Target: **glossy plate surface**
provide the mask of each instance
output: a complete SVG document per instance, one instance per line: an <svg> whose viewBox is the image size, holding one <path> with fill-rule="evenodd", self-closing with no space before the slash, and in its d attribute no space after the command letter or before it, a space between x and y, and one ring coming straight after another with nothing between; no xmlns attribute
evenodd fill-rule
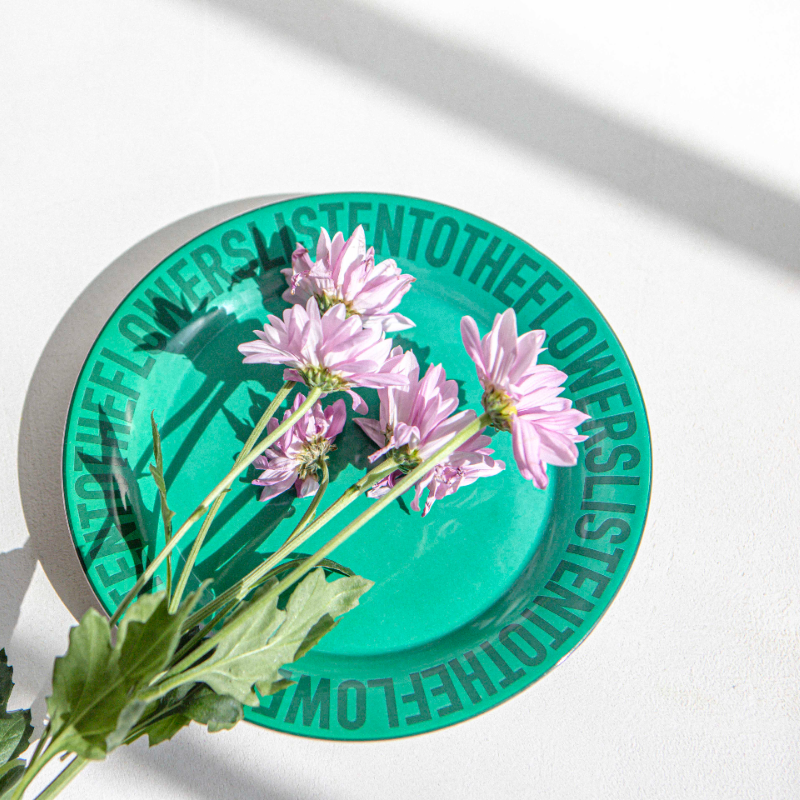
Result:
<svg viewBox="0 0 800 800"><path fill-rule="evenodd" d="M580 461L573 469L551 469L548 491L537 491L516 473L509 435L495 434L492 445L508 467L500 476L483 479L436 504L424 520L409 510L410 493L336 551L333 558L377 584L318 646L289 670L296 684L246 712L249 721L304 736L353 740L393 738L434 730L474 716L506 700L540 678L586 636L613 599L629 569L643 531L650 490L650 439L642 397L626 355L604 318L576 284L545 256L507 231L462 211L425 201L390 195L350 193L299 198L272 204L219 225L184 245L140 282L114 313L90 352L74 391L64 442L64 486L67 514L75 543L91 583L105 608L113 610L162 542L147 533L158 528L157 497L147 466L152 459L150 411L161 425L170 504L182 521L230 466L247 435L281 381L282 367L243 365L236 347L264 324L267 313L282 314L285 283L281 273L297 241L314 250L319 228L350 231L360 222L380 258L392 257L417 280L398 309L418 324L395 339L414 350L422 366L440 361L461 386L463 406L479 409L481 388L459 338L459 318L470 313L484 334L497 313L513 305L521 329L545 328L549 348L540 358L569 373L567 396L593 416L581 430L591 438L579 446ZM240 577L276 546L309 502L287 493L266 504L258 503L258 489L243 479L235 484L202 550L193 575L198 581L213 575L221 588ZM373 448L353 422L350 418L333 457L331 499L361 475ZM363 498L301 548L310 553L368 505ZM373 417L379 408L374 393L363 392Z"/></svg>

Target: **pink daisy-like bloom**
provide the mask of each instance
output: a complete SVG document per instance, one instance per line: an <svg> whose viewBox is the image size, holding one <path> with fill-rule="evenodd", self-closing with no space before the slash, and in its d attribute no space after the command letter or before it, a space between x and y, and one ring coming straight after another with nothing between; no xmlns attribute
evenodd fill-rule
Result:
<svg viewBox="0 0 800 800"><path fill-rule="evenodd" d="M245 356L244 363L284 364L288 367L283 375L285 381L300 381L310 388L318 387L325 393L344 391L351 395L354 410L365 413L369 410L363 399L353 391L353 387L378 388L403 386L408 384L408 376L397 368L402 359L402 355L392 354L392 340L386 339L382 329L364 327L359 316L347 316L345 305L337 304L321 315L315 298L309 298L305 306L295 305L284 311L282 319L270 314L262 332L254 331L259 340L241 344L238 349Z"/></svg>
<svg viewBox="0 0 800 800"><path fill-rule="evenodd" d="M346 242L341 232L336 233L332 241L325 229L321 229L316 251L316 261L312 261L306 248L299 244L292 257L292 268L281 270L290 286L282 296L286 302L305 305L309 297L315 297L322 312L339 303L344 304L348 315L359 314L365 327L377 327L388 333L415 327L410 319L392 310L397 306L415 278L402 272L393 259L387 259L376 264L374 258L374 248L366 249L364 229L360 224Z"/></svg>
<svg viewBox="0 0 800 800"><path fill-rule="evenodd" d="M396 348L392 354L401 356L402 361L398 368L406 371L410 380L408 387L380 389L380 420L360 419L355 421L380 448L369 460L374 460L390 451L400 463L399 468L377 484L368 494L376 498L385 493L405 474L437 451L460 430L476 419L476 414L469 410L454 414L458 406L458 387L455 381L447 379L442 365L430 366L423 378L419 380L419 365L413 353ZM415 495L411 508L420 511L420 500L426 487L428 492L422 516L429 512L434 502L483 477L498 474L506 464L491 457L494 451L486 447L491 440L480 431L461 446L415 484Z"/></svg>
<svg viewBox="0 0 800 800"><path fill-rule="evenodd" d="M318 474L323 459L327 459L329 451L334 448L333 441L342 430L346 420L346 409L344 401L339 399L325 409L318 403L303 417L292 425L274 444L255 460L254 465L263 472L251 483L264 487L260 497L260 501L266 501L284 492L294 484L298 498L315 493L319 487ZM292 406L284 415L285 421L306 399L302 394L298 394ZM279 423L275 417L268 422L268 432L273 432Z"/></svg>
<svg viewBox="0 0 800 800"><path fill-rule="evenodd" d="M573 408L571 400L559 397L568 376L551 365L537 364L538 355L544 350L545 330L535 330L518 337L515 312L510 309L497 315L490 331L481 340L475 320L468 316L462 318L461 329L464 346L476 366L479 379L484 389L482 404L491 417L491 424L499 430L511 432L515 459L522 476L542 490L548 485L547 464L558 466L575 466L578 455L576 443L587 439L575 430L589 416Z"/></svg>

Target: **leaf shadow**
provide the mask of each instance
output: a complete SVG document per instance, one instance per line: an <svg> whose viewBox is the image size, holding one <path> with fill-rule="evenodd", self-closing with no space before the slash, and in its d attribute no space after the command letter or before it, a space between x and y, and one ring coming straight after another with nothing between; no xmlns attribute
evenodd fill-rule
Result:
<svg viewBox="0 0 800 800"><path fill-rule="evenodd" d="M183 433L181 443L169 462L165 474L168 486L185 464L196 444L211 421L222 411L236 389L242 384L254 378L254 371L241 363L237 351L238 345L253 338L252 330L262 328L261 322L254 318L238 320L235 314L219 307L195 316L172 337L164 349L168 353L187 359L195 371L204 377L202 382L187 400L160 425L161 441L167 440L192 419L190 429ZM263 387L276 392L283 382L276 370L258 370ZM147 462L152 456L152 448L148 448L140 458L136 466L136 475L145 475ZM224 370L220 369L219 352L235 354Z"/></svg>
<svg viewBox="0 0 800 800"><path fill-rule="evenodd" d="M21 606L32 580L37 561L33 548L32 540L28 537L22 547L10 550L0 554L0 586L2 590L0 597L0 648L6 646L10 641L18 622Z"/></svg>
<svg viewBox="0 0 800 800"><path fill-rule="evenodd" d="M105 452L100 458L76 449L76 461L86 473L76 484L76 493L85 500L104 500L105 516L99 528L90 534L84 533L84 545L78 550L85 569L121 551L122 547L130 552L136 576L142 575L145 564L155 557L156 541L155 532L158 519L156 513L145 505L136 474L123 454L116 434L128 429L120 420L111 420L102 406L98 403L98 443ZM101 571L105 567L100 564L96 568Z"/></svg>
<svg viewBox="0 0 800 800"><path fill-rule="evenodd" d="M73 458L76 442L64 442L64 422L69 412L75 385L94 342L121 301L160 263L184 244L212 227L242 214L288 198L284 195L250 198L215 206L176 220L135 244L106 267L76 298L54 328L37 362L26 393L20 424L17 451L18 481L23 513L35 553L55 591L77 620L89 607L103 610L88 580L74 544L74 537L65 512L62 491L43 491L52 479L53 464L59 464L66 450ZM4 584L0 593L0 609L6 597L10 605L19 591L13 581L28 572L15 570L12 582ZM4 630L11 632L19 608L12 604L12 614L5 614ZM241 272L253 266L250 261Z"/></svg>
<svg viewBox="0 0 800 800"><path fill-rule="evenodd" d="M245 523L240 525L235 532L227 537L217 550L204 557L202 551L193 571L199 580L214 577L214 592L221 592L242 577L264 559L257 551L284 520L293 517L296 513L293 503L295 499L291 490L267 502ZM254 487L246 486L239 494L225 505L215 521L215 530L222 532L232 517L246 505L256 502ZM213 545L215 537L211 536L207 543Z"/></svg>

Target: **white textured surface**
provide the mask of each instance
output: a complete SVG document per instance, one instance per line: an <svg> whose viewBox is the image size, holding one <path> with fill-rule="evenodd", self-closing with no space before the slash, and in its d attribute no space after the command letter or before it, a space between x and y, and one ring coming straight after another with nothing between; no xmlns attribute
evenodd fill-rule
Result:
<svg viewBox="0 0 800 800"><path fill-rule="evenodd" d="M94 279L94 302L78 301L88 325L126 277L105 268L136 242L182 216L238 198L292 191L376 190L427 197L485 216L532 242L569 272L602 309L624 344L642 385L654 437L654 487L646 535L627 583L596 631L564 664L521 696L476 720L430 735L388 743L347 745L298 739L244 726L212 737L192 728L152 753L137 745L87 769L64 795L68 798L343 798L792 798L797 796L800 705L800 567L797 396L800 389L800 198L797 7L794 2L696 2L654 7L630 2L551 4L393 1L163 0L32 0L0 7L0 327L3 374L0 415L0 646L6 644L19 682L13 701L30 703L41 718L53 657L64 651L68 626L90 599L64 543L45 539L60 523L46 502L24 517L18 485L17 445L22 412L69 391L57 355L82 343L49 340L67 310ZM59 468L56 462L32 476L43 494L58 494ZM26 432L25 446L51 447L58 427ZM396 66L403 53L414 54L414 79ZM486 64L481 86L465 85L475 64ZM50 361L30 380L47 344Z"/></svg>

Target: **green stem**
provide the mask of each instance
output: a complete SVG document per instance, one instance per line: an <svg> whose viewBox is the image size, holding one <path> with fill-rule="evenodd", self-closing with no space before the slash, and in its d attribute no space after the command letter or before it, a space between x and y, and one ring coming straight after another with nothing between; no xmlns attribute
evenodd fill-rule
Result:
<svg viewBox="0 0 800 800"><path fill-rule="evenodd" d="M289 536L285 542L288 543L307 526L314 517L321 500L329 484L329 472L327 464L327 458L322 458L322 475L318 489L311 503L293 532Z"/></svg>
<svg viewBox="0 0 800 800"><path fill-rule="evenodd" d="M43 752L40 746L42 741L41 738L33 757L28 763L22 776L10 796L10 800L21 800L27 787L41 770L57 753L56 749L52 748L53 738Z"/></svg>
<svg viewBox="0 0 800 800"><path fill-rule="evenodd" d="M173 657L170 666L179 663L201 640L207 636L224 617L234 609L239 601L234 598L216 612L210 621L203 626ZM310 556L303 554L299 554L298 558L278 565L265 574L257 584L251 587L251 591L267 581L272 577L290 571L295 567L303 563ZM354 572L348 568L329 559L325 559L319 564L325 569L350 577L354 576ZM163 672L156 680L167 673Z"/></svg>
<svg viewBox="0 0 800 800"><path fill-rule="evenodd" d="M292 532L291 542L287 541L263 562L232 586L187 619L186 628L190 629L231 600L244 598L268 572L288 555L295 550L296 546L306 540L366 491L397 468L395 461L387 459L374 468L346 490L341 496L318 517L299 531Z"/></svg>
<svg viewBox="0 0 800 800"><path fill-rule="evenodd" d="M181 570L180 576L175 589L175 593L170 601L169 611L174 614L179 606L185 591L188 580L202 545L215 516L224 499L225 493L221 493L213 502L188 555L186 562ZM295 381L287 381L278 391L248 438L242 450L234 463L234 469L239 466L250 453L256 442L286 397L295 385Z"/></svg>
<svg viewBox="0 0 800 800"><path fill-rule="evenodd" d="M230 601L217 610L212 619L195 634L173 657L171 663L176 664L186 657L193 649L214 627L222 619L233 609L237 602L235 599ZM190 626L187 630L191 630Z"/></svg>
<svg viewBox="0 0 800 800"><path fill-rule="evenodd" d="M161 516L163 521L164 527L165 544L168 544L172 534L171 519L172 514L167 505L167 490L163 468L163 454L160 435L153 410L150 417L153 441L153 451L155 463L150 465L150 470L153 478L158 485L159 492ZM166 563L166 596L171 598L172 590L172 559L168 555Z"/></svg>
<svg viewBox="0 0 800 800"><path fill-rule="evenodd" d="M168 555L166 562L166 579L165 588L167 598L171 597L172 591L172 567L171 556ZM168 543L169 539L165 536L165 543Z"/></svg>
<svg viewBox="0 0 800 800"><path fill-rule="evenodd" d="M171 538L171 523L168 519L168 509L165 497L161 496L161 501L162 517L164 521L165 535L165 545L168 545ZM166 582L165 589L167 598L172 597L172 582L173 580L171 555L168 555L166 562Z"/></svg>
<svg viewBox="0 0 800 800"><path fill-rule="evenodd" d="M395 499L400 496L462 444L470 439L482 428L489 424L490 418L485 413L463 429L431 456L397 482L393 488L375 502L339 533L333 537L314 554L271 589L270 593L277 596L299 580L322 561L326 556L374 517Z"/></svg>
<svg viewBox="0 0 800 800"><path fill-rule="evenodd" d="M50 722L48 721L42 733L31 758L29 764L35 762L40 755L50 732Z"/></svg>
<svg viewBox="0 0 800 800"><path fill-rule="evenodd" d="M305 401L286 419L252 449L249 455L236 464L207 496L187 519L147 568L124 598L110 619L110 624L114 626L128 606L152 577L160 566L196 521L205 515L213 501L230 487L234 480L311 408L323 393L320 388L312 388Z"/></svg>
<svg viewBox="0 0 800 800"><path fill-rule="evenodd" d="M49 800L57 795L87 764L88 760L80 756L76 756L67 767L37 796L36 800Z"/></svg>
<svg viewBox="0 0 800 800"><path fill-rule="evenodd" d="M284 400L295 386L296 381L286 381L283 386L279 389L272 401L256 425L246 441L238 460L241 459L251 451L258 439L266 428L269 421L275 414Z"/></svg>
<svg viewBox="0 0 800 800"><path fill-rule="evenodd" d="M269 596L276 597L299 580L318 564L333 550L374 517L390 503L410 488L462 444L471 438L490 422L488 414L483 414L456 434L441 448L402 478L393 488L374 503L321 548L268 591ZM141 697L148 702L163 696L173 689L188 682L201 681L205 672L204 663L191 667L203 656L214 649L222 632L217 632L166 673L164 681L154 686L151 692ZM313 534L308 532L316 523L312 524L297 537L304 539ZM364 478L345 492L336 502L341 501L354 487L364 482ZM320 521L333 507L332 505L316 522ZM266 563L279 555L277 551Z"/></svg>
<svg viewBox="0 0 800 800"><path fill-rule="evenodd" d="M176 702L151 714L151 716L141 721L129 732L124 741L125 746L131 744L142 735L146 733L148 728L152 727L152 725L174 714L188 699L193 694L200 688L198 684L189 690L186 695Z"/></svg>
<svg viewBox="0 0 800 800"><path fill-rule="evenodd" d="M262 579L264 583L272 577L291 570L296 566L304 562L309 556L305 554L298 554L300 557L278 565L269 571ZM319 564L323 568L340 574L348 577L352 577L356 574L348 568L329 559L325 559Z"/></svg>

